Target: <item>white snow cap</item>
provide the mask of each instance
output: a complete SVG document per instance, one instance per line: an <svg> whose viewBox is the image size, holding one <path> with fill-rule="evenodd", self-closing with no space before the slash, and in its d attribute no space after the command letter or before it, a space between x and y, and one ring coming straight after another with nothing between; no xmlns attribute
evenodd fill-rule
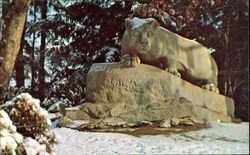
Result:
<svg viewBox="0 0 250 155"><path fill-rule="evenodd" d="M34 98L28 93L23 93L19 95L15 98L21 99L30 100Z"/></svg>
<svg viewBox="0 0 250 155"><path fill-rule="evenodd" d="M50 112L56 109L56 110L61 108L60 107L60 106L67 107L67 105L61 101L59 101L55 103L49 107L48 112Z"/></svg>
<svg viewBox="0 0 250 155"><path fill-rule="evenodd" d="M21 144L23 141L23 136L21 134L17 133L14 133L11 135L17 143Z"/></svg>
<svg viewBox="0 0 250 155"><path fill-rule="evenodd" d="M10 136L6 136L4 137L0 137L0 150L4 150L7 149L11 150L15 150L17 146L17 144L14 139Z"/></svg>
<svg viewBox="0 0 250 155"><path fill-rule="evenodd" d="M7 113L3 110L0 110L0 126L1 124L0 130L3 128L10 128L12 126L12 122L9 117Z"/></svg>
<svg viewBox="0 0 250 155"><path fill-rule="evenodd" d="M133 24L133 25L131 29L133 30L136 29L145 24L147 24L155 20L156 19L150 18L142 19L135 17L131 20Z"/></svg>
<svg viewBox="0 0 250 155"><path fill-rule="evenodd" d="M26 151L28 154L29 155L38 155L36 154L48 155L48 153L46 151L46 147L43 143L43 145L41 145L34 139L29 137L24 139L24 144Z"/></svg>

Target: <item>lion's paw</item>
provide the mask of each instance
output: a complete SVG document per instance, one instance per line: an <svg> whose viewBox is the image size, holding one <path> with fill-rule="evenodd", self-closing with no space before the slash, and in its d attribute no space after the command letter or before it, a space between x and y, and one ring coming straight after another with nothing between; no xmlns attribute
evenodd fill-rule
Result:
<svg viewBox="0 0 250 155"><path fill-rule="evenodd" d="M219 93L219 89L213 84L206 84L202 86L202 88L216 93Z"/></svg>
<svg viewBox="0 0 250 155"><path fill-rule="evenodd" d="M120 62L124 65L122 66L129 67L136 67L139 63L140 65L140 58L136 56L137 57L132 57L128 55L125 55L121 57L121 61Z"/></svg>
<svg viewBox="0 0 250 155"><path fill-rule="evenodd" d="M178 77L179 78L181 78L181 74L175 69L170 69L166 68L165 70L170 73Z"/></svg>

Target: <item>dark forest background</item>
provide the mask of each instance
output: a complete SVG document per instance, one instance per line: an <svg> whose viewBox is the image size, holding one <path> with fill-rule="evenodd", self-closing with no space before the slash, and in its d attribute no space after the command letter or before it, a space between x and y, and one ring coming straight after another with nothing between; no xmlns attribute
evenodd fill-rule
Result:
<svg viewBox="0 0 250 155"><path fill-rule="evenodd" d="M33 97L38 98L42 101L42 106L48 108L51 104L61 101L70 106L80 105L84 100L85 96L86 76L91 64L99 62L118 62L120 58L121 38L125 29L124 20L129 17L154 18L164 27L180 35L190 39L194 39L211 49L212 54L218 64L219 70L219 88L221 94L231 97L235 100L236 113L236 117L241 118L245 121L248 121L249 90L248 72L249 74L249 31L248 27L249 19L249 5L247 0L140 0L136 1L130 0L33 0L29 8L21 43L21 47L16 61L12 79L8 88L1 102L5 102L21 92L29 92ZM12 0L5 0L1 2L2 8L1 31L7 16L8 12L13 5Z"/></svg>

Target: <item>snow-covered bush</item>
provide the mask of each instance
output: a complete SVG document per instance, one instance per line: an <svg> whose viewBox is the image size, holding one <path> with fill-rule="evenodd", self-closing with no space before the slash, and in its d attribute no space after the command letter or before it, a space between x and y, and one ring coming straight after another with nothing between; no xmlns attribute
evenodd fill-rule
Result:
<svg viewBox="0 0 250 155"><path fill-rule="evenodd" d="M13 124L8 115L4 110L0 110L0 154L2 155L6 155L25 154L25 152L23 142L23 136L20 134L16 132L16 128Z"/></svg>
<svg viewBox="0 0 250 155"><path fill-rule="evenodd" d="M10 119L7 119L7 113L3 114L4 118L7 122L4 128L5 129L9 129L9 127L11 131L15 131L15 126L12 130L9 126L12 124L11 119L16 127L17 132L21 133L23 136L30 137L25 139L24 139L23 143L25 146L26 150L28 154L36 154L43 151L50 153L52 152L53 146L56 142L55 136L50 130L51 122L48 117L48 112L42 108L40 106L40 101L37 99L32 98L31 94L26 93L22 93L16 97L12 100L1 106L0 107L7 111L9 114ZM33 153L36 152L37 150L37 153Z"/></svg>

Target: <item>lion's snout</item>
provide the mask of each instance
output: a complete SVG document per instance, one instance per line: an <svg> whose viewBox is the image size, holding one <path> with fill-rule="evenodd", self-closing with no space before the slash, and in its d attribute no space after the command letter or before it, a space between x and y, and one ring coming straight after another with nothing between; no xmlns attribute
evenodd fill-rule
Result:
<svg viewBox="0 0 250 155"><path fill-rule="evenodd" d="M144 47L146 47L148 44L149 43L147 39L144 39L140 41L140 44Z"/></svg>
<svg viewBox="0 0 250 155"><path fill-rule="evenodd" d="M146 40L138 42L136 46L137 46L137 48L138 52L143 51L149 51L151 47L148 41L149 40Z"/></svg>

